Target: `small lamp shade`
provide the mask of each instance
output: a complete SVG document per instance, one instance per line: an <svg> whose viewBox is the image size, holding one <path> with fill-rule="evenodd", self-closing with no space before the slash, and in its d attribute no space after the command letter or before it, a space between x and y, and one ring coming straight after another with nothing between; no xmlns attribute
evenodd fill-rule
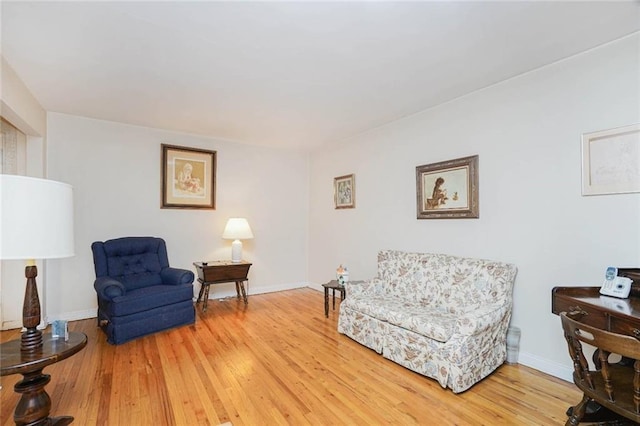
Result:
<svg viewBox="0 0 640 426"><path fill-rule="evenodd" d="M0 175L0 259L21 259L25 260L69 257L74 255L73 210L73 202L72 187L67 184L49 180L13 175Z"/></svg>
<svg viewBox="0 0 640 426"><path fill-rule="evenodd" d="M230 218L227 223L223 232L222 239L230 239L234 240L232 244L232 263L240 263L242 259L242 242L239 240L246 239L250 239L254 238L253 234L249 225L245 218Z"/></svg>

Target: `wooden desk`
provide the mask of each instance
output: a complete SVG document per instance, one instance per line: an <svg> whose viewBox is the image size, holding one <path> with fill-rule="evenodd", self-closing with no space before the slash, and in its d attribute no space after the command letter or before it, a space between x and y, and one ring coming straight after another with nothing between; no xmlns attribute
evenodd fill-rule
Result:
<svg viewBox="0 0 640 426"><path fill-rule="evenodd" d="M622 299L599 295L600 287L554 287L552 291L552 312L557 315L563 312L572 313L574 318L588 325L608 331L640 338L640 300L637 289L632 289L632 296L627 299ZM611 419L619 420L619 416L594 401L587 405L586 413L581 422L599 422ZM574 407L570 407L567 411L567 415L571 416ZM594 364L598 365L597 353L594 353ZM561 327L559 322L557 327Z"/></svg>
<svg viewBox="0 0 640 426"><path fill-rule="evenodd" d="M51 406L51 399L43 388L50 382L51 375L41 373L45 367L63 360L75 354L85 347L87 343L87 337L84 333L70 332L68 342L61 338L52 338L50 333L43 334L43 346L41 351L35 354L22 354L20 350L21 339L14 340L0 344L0 375L23 374L23 379L15 384L14 388L15 392L22 394L14 413L14 420L16 425L55 425L60 426L69 424L75 419L71 416L49 417Z"/></svg>
<svg viewBox="0 0 640 426"><path fill-rule="evenodd" d="M252 263L242 261L238 263L234 263L230 261L211 261L209 262L195 262L192 264L196 267L198 278L198 282L202 285L199 294L196 304L200 302L204 294L203 313L207 311L207 303L209 295L209 286L212 284L235 282L237 297L240 298L241 294L245 304L249 304L244 284L248 280L247 276Z"/></svg>
<svg viewBox="0 0 640 426"><path fill-rule="evenodd" d="M552 312L557 315L562 311L579 314L575 318L586 324L611 332L628 335L640 338L640 297L633 296L626 299L622 299L599 295L600 287L555 287L552 291Z"/></svg>

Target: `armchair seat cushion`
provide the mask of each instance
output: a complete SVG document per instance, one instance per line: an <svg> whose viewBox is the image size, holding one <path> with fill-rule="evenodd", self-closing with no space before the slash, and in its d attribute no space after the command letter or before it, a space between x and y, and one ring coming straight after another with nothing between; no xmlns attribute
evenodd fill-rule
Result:
<svg viewBox="0 0 640 426"><path fill-rule="evenodd" d="M193 296L193 287L191 283L186 285L159 285L140 288L129 291L124 295L115 297L112 302L105 305L106 313L109 317L119 317L150 310L155 308L185 301L191 301Z"/></svg>

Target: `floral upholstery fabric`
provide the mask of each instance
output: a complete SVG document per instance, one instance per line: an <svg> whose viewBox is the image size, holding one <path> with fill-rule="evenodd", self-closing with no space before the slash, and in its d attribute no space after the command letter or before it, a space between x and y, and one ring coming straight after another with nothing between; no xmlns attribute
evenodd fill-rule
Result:
<svg viewBox="0 0 640 426"><path fill-rule="evenodd" d="M347 283L347 297L340 307L338 331L381 354L385 357L416 372L435 379L444 387L449 387L456 393L464 391L496 369L506 358L506 333L511 315L513 285L517 271L514 265L498 262L439 254L408 253L388 250L378 254L378 277L368 281Z"/></svg>

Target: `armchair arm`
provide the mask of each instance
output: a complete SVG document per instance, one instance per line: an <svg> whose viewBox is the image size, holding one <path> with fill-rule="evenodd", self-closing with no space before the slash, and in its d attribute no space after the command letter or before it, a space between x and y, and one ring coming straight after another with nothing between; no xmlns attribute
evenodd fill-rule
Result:
<svg viewBox="0 0 640 426"><path fill-rule="evenodd" d="M356 297L363 297L379 295L381 293L383 282L379 278L374 278L369 280L363 281L349 281L345 283L346 295L347 297L351 296Z"/></svg>
<svg viewBox="0 0 640 426"><path fill-rule="evenodd" d="M192 284L194 280L194 276L193 272L185 269L182 269L169 267L162 269L160 274L163 284L168 285Z"/></svg>
<svg viewBox="0 0 640 426"><path fill-rule="evenodd" d="M487 305L479 307L478 309L467 312L457 320L456 325L455 333L468 336L474 335L498 326L503 319L508 316L511 310L511 305L497 305Z"/></svg>
<svg viewBox="0 0 640 426"><path fill-rule="evenodd" d="M94 282L94 287L100 298L105 299L110 301L119 296L126 294L126 289L122 283L112 278L108 277L98 277Z"/></svg>

